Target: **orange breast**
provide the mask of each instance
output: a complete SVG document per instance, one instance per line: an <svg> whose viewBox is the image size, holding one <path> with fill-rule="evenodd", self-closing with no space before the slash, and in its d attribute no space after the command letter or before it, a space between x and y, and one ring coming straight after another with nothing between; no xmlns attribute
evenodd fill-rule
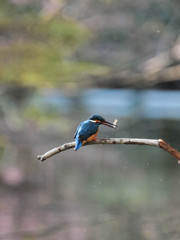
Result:
<svg viewBox="0 0 180 240"><path fill-rule="evenodd" d="M94 140L98 133L98 130L96 133L92 135L85 141L83 141L83 143L86 142L90 142Z"/></svg>

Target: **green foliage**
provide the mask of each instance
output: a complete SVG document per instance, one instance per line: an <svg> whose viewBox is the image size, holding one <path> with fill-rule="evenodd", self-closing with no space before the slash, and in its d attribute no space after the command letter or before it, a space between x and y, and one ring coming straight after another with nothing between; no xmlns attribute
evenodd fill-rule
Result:
<svg viewBox="0 0 180 240"><path fill-rule="evenodd" d="M1 38L0 45L0 62L1 66L0 73L0 79L1 83L27 86L44 87L59 86L62 84L71 84L78 78L81 73L88 74L95 70L96 72L103 72L105 68L92 64L72 59L72 55L76 49L90 37L90 34L84 27L80 26L75 22L62 19L60 15L56 16L50 21L48 21L39 14L36 8L25 8L4 3L5 4L1 4L0 15L0 34Z"/></svg>

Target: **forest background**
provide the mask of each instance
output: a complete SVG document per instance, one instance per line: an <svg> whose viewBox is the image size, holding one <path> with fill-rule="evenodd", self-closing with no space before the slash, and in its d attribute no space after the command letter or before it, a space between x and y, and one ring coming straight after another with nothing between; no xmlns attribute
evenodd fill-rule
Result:
<svg viewBox="0 0 180 240"><path fill-rule="evenodd" d="M73 239L88 239L161 240L178 240L180 232L179 221L180 213L179 194L180 182L179 167L176 161L167 153L152 147L97 145L85 147L76 152L72 150L62 153L42 163L38 162L36 156L64 143L72 141L77 125L94 113L102 115L110 122L118 117L118 131L102 127L98 137L130 137L164 139L180 150L180 129L179 125L180 115L180 27L179 0L138 0L134 1L120 0L0 0L0 6L0 205L0 239L46 239L50 240Z"/></svg>

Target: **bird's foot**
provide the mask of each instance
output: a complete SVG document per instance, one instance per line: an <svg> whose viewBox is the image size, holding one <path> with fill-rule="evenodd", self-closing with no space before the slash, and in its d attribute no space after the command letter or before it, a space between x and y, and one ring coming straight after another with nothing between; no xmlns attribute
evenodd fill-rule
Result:
<svg viewBox="0 0 180 240"><path fill-rule="evenodd" d="M92 140L95 141L99 139L96 137Z"/></svg>

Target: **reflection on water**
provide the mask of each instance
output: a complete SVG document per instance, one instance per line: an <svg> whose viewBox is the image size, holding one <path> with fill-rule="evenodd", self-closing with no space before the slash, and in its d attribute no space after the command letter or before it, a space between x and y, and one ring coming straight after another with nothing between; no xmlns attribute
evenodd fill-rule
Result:
<svg viewBox="0 0 180 240"><path fill-rule="evenodd" d="M150 239L178 240L180 232L179 226L180 210L179 200L180 196L180 180L179 167L174 159L167 153L155 147L111 145L84 147L77 152L71 150L61 153L41 164L36 160L36 156L56 146L73 140L74 132L79 122L85 119L92 113L97 113L102 115L110 121L117 117L119 121L119 127L117 131L101 126L98 137L128 137L161 138L166 140L179 149L180 135L179 121L180 97L180 91L153 91L92 89L81 92L77 95L55 90L46 90L36 95L20 107L12 103L2 107L0 125L1 134L0 139L0 227L0 239L16 240L27 239L79 239L107 240L111 238L129 240ZM19 128L10 127L18 120ZM11 113L9 109L14 109Z"/></svg>

